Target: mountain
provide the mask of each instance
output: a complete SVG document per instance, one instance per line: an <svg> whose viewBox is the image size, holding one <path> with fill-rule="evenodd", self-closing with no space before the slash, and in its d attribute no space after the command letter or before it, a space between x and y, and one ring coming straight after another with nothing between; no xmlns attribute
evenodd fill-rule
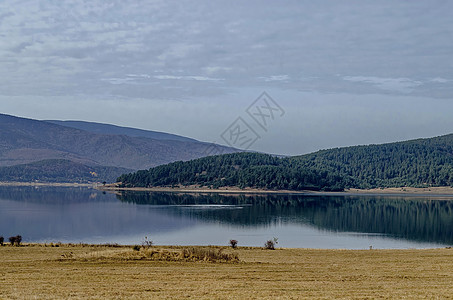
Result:
<svg viewBox="0 0 453 300"><path fill-rule="evenodd" d="M14 166L33 163L40 161L47 161L44 165L48 168L52 160L65 160L91 167L112 167L131 170L148 168L176 161L183 161L203 157L209 155L213 144L205 143L181 137L173 136L174 139L153 139L146 137L136 137L127 135L107 134L101 134L48 122L16 117L8 115L0 114L0 166ZM237 149L215 145L215 150L224 153L238 152ZM128 131L133 133L134 129L123 129ZM108 128L112 128L108 125L98 127ZM6 180L1 176L0 180ZM122 174L117 172L117 176Z"/></svg>
<svg viewBox="0 0 453 300"><path fill-rule="evenodd" d="M345 189L344 183L340 177L328 173L302 167L286 158L281 158L265 154L255 153L236 153L215 156L184 162L177 162L160 166L154 168L120 176L117 180L124 187L180 186L196 185L215 188L224 187L235 187L244 188L248 187L281 190L320 190L337 191Z"/></svg>
<svg viewBox="0 0 453 300"><path fill-rule="evenodd" d="M233 186L241 188L249 187L266 189L311 190L342 190L346 188L377 188L411 186L417 187L436 186L453 186L453 134L439 137L378 145L359 146L331 149L300 156L281 158L263 154L251 153L236 153L198 159L191 161L173 163L156 167L146 171L140 171L119 177L117 181L128 187L167 186L194 185L212 187Z"/></svg>
<svg viewBox="0 0 453 300"><path fill-rule="evenodd" d="M68 160L60 159L51 159L49 160L44 160L32 163L5 167L0 167L0 177L3 181L26 182L31 182L36 180L48 182L78 182L82 183L102 181L111 182L119 175L133 170L123 168L100 166L90 166Z"/></svg>
<svg viewBox="0 0 453 300"><path fill-rule="evenodd" d="M45 120L47 122L59 125L78 129L90 132L99 134L116 135L124 135L134 137L141 137L153 139L158 140L168 140L188 142L198 142L197 140L177 135L161 132L154 131L150 131L139 129L127 127L122 127L114 125L91 122L77 121L69 121L49 120Z"/></svg>
<svg viewBox="0 0 453 300"><path fill-rule="evenodd" d="M394 187L410 186L415 187L438 186L453 186L453 134L438 137L377 145L358 146L325 150L289 159L302 165L303 167L340 175L345 179L347 186L358 188Z"/></svg>

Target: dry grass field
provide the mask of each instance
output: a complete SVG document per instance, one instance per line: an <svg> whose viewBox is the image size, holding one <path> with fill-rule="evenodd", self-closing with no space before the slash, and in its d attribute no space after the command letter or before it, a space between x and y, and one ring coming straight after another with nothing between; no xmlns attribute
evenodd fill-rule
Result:
<svg viewBox="0 0 453 300"><path fill-rule="evenodd" d="M0 299L60 299L64 298L155 299L182 299L186 298L201 299L339 299L343 298L352 299L397 298L414 299L419 298L440 299L453 298L453 249L411 250L329 250L287 249L267 250L256 248L196 247L185 247L199 253L222 251L226 260L211 262L192 255L188 249L184 253L181 247L154 247L137 251L131 247L79 246L61 245L57 247L30 245L21 247L0 246ZM233 259L237 255L240 261Z"/></svg>

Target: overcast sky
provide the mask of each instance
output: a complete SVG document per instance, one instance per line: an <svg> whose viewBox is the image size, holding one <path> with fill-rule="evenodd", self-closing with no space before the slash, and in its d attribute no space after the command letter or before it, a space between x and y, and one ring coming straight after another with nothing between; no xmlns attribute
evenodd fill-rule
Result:
<svg viewBox="0 0 453 300"><path fill-rule="evenodd" d="M453 1L337 1L189 1L23 0L17 1L1 0L0 8L0 112L39 119L86 120L174 133L206 141L227 144L221 136L239 116L259 137L250 149L281 154L300 154L331 147L386 142L453 133ZM263 128L246 112L249 107L264 90L273 98L267 103L279 109Z"/></svg>

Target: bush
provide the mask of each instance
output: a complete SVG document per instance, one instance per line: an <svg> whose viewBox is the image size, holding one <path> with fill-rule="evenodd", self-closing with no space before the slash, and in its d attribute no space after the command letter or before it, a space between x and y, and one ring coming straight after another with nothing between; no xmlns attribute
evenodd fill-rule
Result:
<svg viewBox="0 0 453 300"><path fill-rule="evenodd" d="M9 237L9 240L12 246L17 245L15 246L20 246L20 245L22 241L22 237L20 235L16 235L18 236Z"/></svg>
<svg viewBox="0 0 453 300"><path fill-rule="evenodd" d="M148 237L145 237L143 242L142 243L143 246L148 248L152 246L153 246L153 241L148 239Z"/></svg>
<svg viewBox="0 0 453 300"><path fill-rule="evenodd" d="M233 249L237 248L238 241L233 239L229 241L230 245Z"/></svg>
<svg viewBox="0 0 453 300"><path fill-rule="evenodd" d="M265 249L271 250L275 250L275 245L278 244L278 238L275 238L275 236L272 240L268 240L265 244L264 243Z"/></svg>
<svg viewBox="0 0 453 300"><path fill-rule="evenodd" d="M136 245L134 245L133 248L134 251L140 251L140 246Z"/></svg>
<svg viewBox="0 0 453 300"><path fill-rule="evenodd" d="M4 241L4 237L2 236L0 236L0 246L3 246Z"/></svg>

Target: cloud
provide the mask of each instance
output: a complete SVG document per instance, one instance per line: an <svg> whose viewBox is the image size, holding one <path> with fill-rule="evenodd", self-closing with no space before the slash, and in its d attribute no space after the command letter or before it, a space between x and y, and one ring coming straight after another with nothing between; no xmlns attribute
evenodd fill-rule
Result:
<svg viewBox="0 0 453 300"><path fill-rule="evenodd" d="M151 76L147 74L128 74L125 76L135 78L147 78L147 79L151 78Z"/></svg>
<svg viewBox="0 0 453 300"><path fill-rule="evenodd" d="M168 60L185 58L191 54L191 52L195 52L202 48L202 45L198 44L174 44L176 45L171 45L160 54L157 58L160 60L164 61Z"/></svg>
<svg viewBox="0 0 453 300"><path fill-rule="evenodd" d="M102 0L2 0L0 6L0 97L4 110L9 99L22 99L20 108L32 111L44 99L48 99L41 112L58 104L60 115L67 107L67 114L73 114L76 105L79 118L84 114L93 116L89 106L77 106L74 99L89 99L94 107L101 102L103 111L111 103L111 111L123 111L118 103L141 103L132 107L138 111L145 102L150 111L157 101L159 110L171 111L182 103L196 107L193 111L200 111L200 107L232 106L239 111L244 105L241 101L254 100L263 90L274 90L275 97L291 92L289 108L304 104L305 91L318 95L309 105L318 107L321 112L331 107L332 103L323 103L324 95L343 95L335 101L378 94L374 101L387 97L418 97L430 101L450 100L453 96L453 64L450 51L453 47L452 1L397 1L327 0L323 1L289 0L283 5L278 2L226 0L215 1L163 0L106 1ZM186 119L184 114L190 111L186 108L161 119L168 127L183 119L185 132L210 130L209 126L195 124L201 118ZM302 139L293 145L294 139L273 148L297 147L306 142ZM348 116L353 109L339 105L335 113ZM223 111L208 120L224 126ZM287 127L292 130L302 127L296 116ZM128 107L126 119L134 121L132 109ZM119 114L112 114L112 123L121 118ZM321 132L313 125L313 134L322 136ZM322 142L309 140L315 149ZM320 116L318 121L312 119L313 124L325 122ZM362 119L354 128L366 125ZM336 140L347 139L344 133Z"/></svg>
<svg viewBox="0 0 453 300"><path fill-rule="evenodd" d="M124 84L134 84L134 78L130 78L129 77L125 78L104 78L100 80L107 82L111 84L117 85Z"/></svg>
<svg viewBox="0 0 453 300"><path fill-rule="evenodd" d="M221 81L225 79L207 77L203 76L184 76L164 75L155 75L154 78L164 80L168 80L166 79L173 80L187 80L206 81Z"/></svg>
<svg viewBox="0 0 453 300"><path fill-rule="evenodd" d="M133 96L136 92L124 74L155 74L145 82L150 85L163 84L171 94L174 84L171 80L212 83L207 90L207 85L191 87L191 96L199 97L225 94L225 89L270 84L287 88L359 94L377 92L422 94L427 92L413 78L449 78L453 68L449 52L441 49L451 49L453 42L445 37L451 30L453 22L447 12L453 10L453 3L439 1L435 3L411 2L365 2L350 0L343 3L332 0L320 3L290 0L284 6L274 3L263 4L257 0L242 2L218 1L214 3L203 1L195 3L187 0L175 1L105 1L99 0L83 1L5 0L0 3L0 76L6 79L0 90L0 94L48 94L52 89L57 93L75 93L88 84L91 93L104 95L112 83L123 86L121 93ZM437 97L452 97L453 89L447 88L440 93L433 93ZM344 81L368 83L368 87L344 84ZM335 78L334 74L362 74L343 78ZM429 84L445 83L442 79L422 83L428 88ZM182 89L179 98L188 97Z"/></svg>
<svg viewBox="0 0 453 300"><path fill-rule="evenodd" d="M419 81L413 80L406 78L382 78L378 77L356 76L346 76L342 78L347 81L357 82L362 83L367 83L377 87L384 90L393 91L404 93L409 93L413 91L417 87L422 85L423 83Z"/></svg>
<svg viewBox="0 0 453 300"><path fill-rule="evenodd" d="M259 79L266 81L264 82L279 81L286 81L290 79L291 78L287 75L271 75L273 76L265 77L259 77Z"/></svg>
<svg viewBox="0 0 453 300"><path fill-rule="evenodd" d="M437 78L434 78L430 80L431 82L440 83L446 83L453 82L453 80L451 80L439 77L435 77Z"/></svg>
<svg viewBox="0 0 453 300"><path fill-rule="evenodd" d="M208 74L213 74L217 73L228 72L232 70L232 68L231 67L213 66L207 66L209 67L204 67L203 70L204 71Z"/></svg>

